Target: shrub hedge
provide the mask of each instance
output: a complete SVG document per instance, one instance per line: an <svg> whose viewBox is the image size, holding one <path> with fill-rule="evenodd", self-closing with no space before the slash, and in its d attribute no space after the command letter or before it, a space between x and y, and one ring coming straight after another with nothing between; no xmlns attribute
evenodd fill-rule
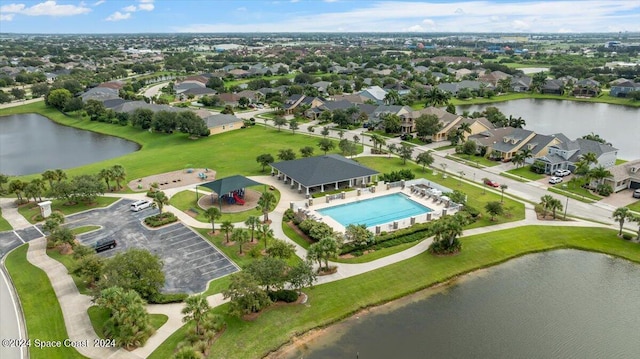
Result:
<svg viewBox="0 0 640 359"><path fill-rule="evenodd" d="M162 214L162 217L159 217L159 215L156 215L145 218L144 223L151 227L158 227L171 223L175 222L179 219L171 212L167 212Z"/></svg>

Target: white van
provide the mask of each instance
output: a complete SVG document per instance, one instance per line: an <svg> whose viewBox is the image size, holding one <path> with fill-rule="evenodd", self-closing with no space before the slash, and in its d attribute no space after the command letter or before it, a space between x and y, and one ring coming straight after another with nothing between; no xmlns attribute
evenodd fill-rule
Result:
<svg viewBox="0 0 640 359"><path fill-rule="evenodd" d="M150 207L151 206L151 202L147 200L140 200L135 202L130 205L130 210L136 212Z"/></svg>

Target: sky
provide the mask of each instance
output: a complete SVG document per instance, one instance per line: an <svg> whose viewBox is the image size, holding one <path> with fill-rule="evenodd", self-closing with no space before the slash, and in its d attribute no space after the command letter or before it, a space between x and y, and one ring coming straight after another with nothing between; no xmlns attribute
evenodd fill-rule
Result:
<svg viewBox="0 0 640 359"><path fill-rule="evenodd" d="M452 32L559 33L604 32L640 32L640 0L520 0L457 1L439 0L428 1L314 0L86 0L81 1L55 0L16 1L0 0L0 33L145 33L226 32L405 32L409 33Z"/></svg>

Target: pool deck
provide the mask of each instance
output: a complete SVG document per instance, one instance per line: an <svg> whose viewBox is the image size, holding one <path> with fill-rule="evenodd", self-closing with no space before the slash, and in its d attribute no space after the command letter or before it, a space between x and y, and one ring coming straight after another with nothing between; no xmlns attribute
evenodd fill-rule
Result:
<svg viewBox="0 0 640 359"><path fill-rule="evenodd" d="M340 205L347 204L380 197L393 194L402 193L415 202L432 210L430 213L433 219L439 218L446 206L443 203L435 202L431 199L412 193L409 187L402 189L398 187L387 189L385 185L379 185L376 189L375 193L367 192L358 196L356 191L345 192L345 199L334 199L327 203L324 197L314 198L314 204L307 207L303 204L307 201L296 202L297 206L307 211L310 216L317 218L331 226L335 230L341 232L345 232L345 227L340 223L331 217L317 212L320 210ZM380 231L387 231L394 230L393 226L393 222L398 222L397 229L409 227L411 225L410 220L411 216L406 218L400 219L395 221L371 226L367 228L375 233L376 227L380 227ZM416 223L420 223L427 222L428 213L415 216Z"/></svg>

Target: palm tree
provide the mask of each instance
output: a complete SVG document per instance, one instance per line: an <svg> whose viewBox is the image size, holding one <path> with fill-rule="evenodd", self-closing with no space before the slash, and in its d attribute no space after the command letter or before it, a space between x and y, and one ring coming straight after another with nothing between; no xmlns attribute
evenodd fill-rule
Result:
<svg viewBox="0 0 640 359"><path fill-rule="evenodd" d="M627 207L620 207L615 210L612 215L612 218L619 223L619 232L618 236L622 236L622 232L624 224L626 220L631 220L633 219L633 215Z"/></svg>
<svg viewBox="0 0 640 359"><path fill-rule="evenodd" d="M554 221L556 218L556 210L560 210L560 212L563 208L563 206L560 200L555 198L554 198L550 201L549 206L549 207L552 211Z"/></svg>
<svg viewBox="0 0 640 359"><path fill-rule="evenodd" d="M551 202L555 199L550 195L545 195L541 197L541 200L540 205L544 206L543 207L543 218L546 218L547 212L550 207L551 207Z"/></svg>
<svg viewBox="0 0 640 359"><path fill-rule="evenodd" d="M162 212L164 205L168 204L169 203L169 199L163 191L159 191L154 194L153 199L154 203L157 207L159 211L159 217L162 217Z"/></svg>
<svg viewBox="0 0 640 359"><path fill-rule="evenodd" d="M215 222L216 220L221 218L222 214L220 210L216 207L212 206L207 209L204 213L205 217L211 222L212 228L212 233L215 233Z"/></svg>
<svg viewBox="0 0 640 359"><path fill-rule="evenodd" d="M464 221L460 221L456 216L445 216L440 219L434 222L433 230L434 236L434 242L443 242L447 243L447 247L451 248L455 243L456 238L462 235L463 229Z"/></svg>
<svg viewBox="0 0 640 359"><path fill-rule="evenodd" d="M52 187L53 189L53 181L56 180L56 172L51 170L47 170L41 174L43 180L44 180L48 181L50 190Z"/></svg>
<svg viewBox="0 0 640 359"><path fill-rule="evenodd" d="M227 220L228 221L223 221L220 228L225 234L226 242L229 243L229 233L233 230L234 226L231 222Z"/></svg>
<svg viewBox="0 0 640 359"><path fill-rule="evenodd" d="M519 153L521 153L525 161L527 160L525 159L533 158L533 154L531 150L528 148L522 148Z"/></svg>
<svg viewBox="0 0 640 359"><path fill-rule="evenodd" d="M274 234L274 230L270 228L269 224L261 224L263 225L257 227L257 231L260 238L261 237L264 241L265 247L265 251L267 248L267 244L268 238L273 238Z"/></svg>
<svg viewBox="0 0 640 359"><path fill-rule="evenodd" d="M500 91L500 92L505 93L509 92L511 90L511 86L512 82L511 81L511 77L506 77L508 78L505 78L498 80L498 87Z"/></svg>
<svg viewBox="0 0 640 359"><path fill-rule="evenodd" d="M508 124L510 127L519 128L523 128L525 125L526 127L526 121L520 117L515 118L511 114L508 119Z"/></svg>
<svg viewBox="0 0 640 359"><path fill-rule="evenodd" d="M232 241L237 242L239 245L239 254L242 255L243 253L243 244L249 241L249 233L245 230L241 228L237 228L233 230L231 237Z"/></svg>
<svg viewBox="0 0 640 359"><path fill-rule="evenodd" d="M501 193L501 202L499 203L503 203L504 193L507 188L508 190L508 186L506 184L502 184L500 185Z"/></svg>
<svg viewBox="0 0 640 359"><path fill-rule="evenodd" d="M436 87L431 88L425 95L426 100L425 107L436 106L443 106L447 104L451 96L448 92L445 92Z"/></svg>
<svg viewBox="0 0 640 359"><path fill-rule="evenodd" d="M376 149L380 148L380 152L382 147L382 146L386 144L386 142L379 134L375 133L374 133L370 135L370 140L373 144L373 148Z"/></svg>
<svg viewBox="0 0 640 359"><path fill-rule="evenodd" d="M26 186L26 183L18 179L17 179L10 182L8 188L9 191L16 194L17 198L18 198L18 202L22 203L23 200L22 195L24 190Z"/></svg>
<svg viewBox="0 0 640 359"><path fill-rule="evenodd" d="M592 152L588 152L580 157L582 161L583 161L589 166L598 162L597 156L596 154Z"/></svg>
<svg viewBox="0 0 640 359"><path fill-rule="evenodd" d="M55 180L59 183L63 180L67 179L67 174L61 169L57 169L53 172L55 172Z"/></svg>
<svg viewBox="0 0 640 359"><path fill-rule="evenodd" d="M463 132L470 133L468 134L472 133L471 124L467 122L463 122L458 126L457 130L459 130Z"/></svg>
<svg viewBox="0 0 640 359"><path fill-rule="evenodd" d="M596 167L591 169L588 173L588 177L593 179L598 183L596 184L601 184L602 180L604 179L612 176L611 172L603 167L604 166L598 166Z"/></svg>
<svg viewBox="0 0 640 359"><path fill-rule="evenodd" d="M126 179L126 172L123 166L119 165L114 165L111 169L112 175L112 179L116 181L117 186L117 190L119 190L123 187L121 187L120 183Z"/></svg>
<svg viewBox="0 0 640 359"><path fill-rule="evenodd" d="M195 294L185 299L185 306L182 310L181 313L186 315L183 318L183 322L187 322L193 320L195 323L196 334L200 335L200 325L202 321L205 317L207 313L211 308L209 304L205 295L201 294Z"/></svg>
<svg viewBox="0 0 640 359"><path fill-rule="evenodd" d="M391 105L400 104L401 101L399 93L395 90L391 90L385 95L384 100L387 105Z"/></svg>
<svg viewBox="0 0 640 359"><path fill-rule="evenodd" d="M110 181L113 177L112 169L108 168L101 169L98 175L99 178L104 180L106 184L107 188L107 190L111 191L110 182Z"/></svg>
<svg viewBox="0 0 640 359"><path fill-rule="evenodd" d="M263 222L267 223L269 221L268 214L275 206L276 202L276 198L274 194L270 192L264 192L258 201L258 207L262 212L264 216Z"/></svg>
<svg viewBox="0 0 640 359"><path fill-rule="evenodd" d="M524 164L525 160L524 155L522 152L517 152L519 153L514 154L512 158L512 161L516 167L517 168L518 168Z"/></svg>
<svg viewBox="0 0 640 359"><path fill-rule="evenodd" d="M251 242L254 242L254 233L256 228L260 223L260 219L256 216L249 216L244 223L250 230L251 232Z"/></svg>
<svg viewBox="0 0 640 359"><path fill-rule="evenodd" d="M637 234L637 236L636 240L639 241L640 241L640 215L631 215L630 221L632 221L638 223L639 227Z"/></svg>

